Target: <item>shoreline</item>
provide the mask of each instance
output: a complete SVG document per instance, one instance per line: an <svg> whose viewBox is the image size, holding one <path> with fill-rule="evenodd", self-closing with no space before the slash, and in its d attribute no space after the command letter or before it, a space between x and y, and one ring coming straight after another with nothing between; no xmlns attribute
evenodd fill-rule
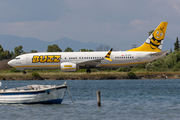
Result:
<svg viewBox="0 0 180 120"><path fill-rule="evenodd" d="M68 73L62 72L53 72L49 73L37 73L41 76L37 78L36 78L32 76L32 73L22 74L24 73L0 73L0 80L103 80L112 79L116 80L121 79L131 79L127 74L127 72L101 72L83 73L78 73L66 72ZM179 79L180 79L180 72L134 72L136 75L136 77L132 79Z"/></svg>

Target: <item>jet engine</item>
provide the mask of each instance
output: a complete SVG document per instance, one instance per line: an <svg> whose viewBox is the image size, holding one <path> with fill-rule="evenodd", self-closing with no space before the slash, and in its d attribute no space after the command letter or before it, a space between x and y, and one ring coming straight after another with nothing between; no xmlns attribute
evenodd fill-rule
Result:
<svg viewBox="0 0 180 120"><path fill-rule="evenodd" d="M72 72L77 71L78 68L76 64L74 63L68 62L65 62L61 63L61 71L66 72Z"/></svg>

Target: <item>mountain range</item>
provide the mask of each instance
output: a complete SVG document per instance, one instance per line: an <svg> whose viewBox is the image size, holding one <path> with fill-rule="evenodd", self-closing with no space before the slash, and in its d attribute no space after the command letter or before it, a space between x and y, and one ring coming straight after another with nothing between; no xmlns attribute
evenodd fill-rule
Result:
<svg viewBox="0 0 180 120"><path fill-rule="evenodd" d="M24 52L30 52L32 50L37 50L39 52L43 52L47 51L48 44L49 45L57 44L62 50L63 51L68 47L72 48L75 51L79 51L79 50L84 48L86 49L90 49L94 50L101 45L106 46L107 46L106 44L102 43L87 42L87 43L82 42L74 40L68 38L64 38L54 41L49 41L51 42L45 41L43 41L35 38L29 37L24 38L16 36L10 35L0 35L0 44L3 48L5 50L14 51L14 48L18 46L22 45L23 47Z"/></svg>
<svg viewBox="0 0 180 120"><path fill-rule="evenodd" d="M49 45L57 44L62 50L63 51L68 47L72 48L74 51L78 51L83 48L88 49L97 50L95 49L101 45L105 46L109 46L107 44L101 43L87 42L83 42L66 38L59 39L55 41L44 41L34 38L30 37L26 37L24 38L16 36L10 35L0 35L0 45L2 46L4 50L14 51L14 48L18 46L22 45L23 47L24 52L29 52L32 50L36 50L39 52L43 52L47 51L48 44ZM165 38L162 50L164 51L167 50L174 49L174 44L176 40L173 40L167 37L165 37ZM131 49L132 44L127 45L124 45L120 44L117 48L117 50L126 50ZM140 45L137 44L135 45L139 46L143 43L140 43ZM128 49L127 47L128 45ZM120 48L122 49L119 49Z"/></svg>

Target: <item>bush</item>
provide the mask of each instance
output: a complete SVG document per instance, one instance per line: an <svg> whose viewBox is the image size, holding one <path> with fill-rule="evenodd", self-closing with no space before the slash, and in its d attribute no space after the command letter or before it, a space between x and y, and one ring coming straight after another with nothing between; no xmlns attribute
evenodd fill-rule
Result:
<svg viewBox="0 0 180 120"><path fill-rule="evenodd" d="M180 70L180 60L173 68L173 71L175 68L177 72L179 68Z"/></svg>
<svg viewBox="0 0 180 120"><path fill-rule="evenodd" d="M0 80L4 80L6 79L2 76L0 76Z"/></svg>
<svg viewBox="0 0 180 120"><path fill-rule="evenodd" d="M127 74L130 79L137 79L137 76L132 72L128 72Z"/></svg>
<svg viewBox="0 0 180 120"><path fill-rule="evenodd" d="M129 67L124 67L120 68L116 71L121 72L127 72L131 71L131 68Z"/></svg>
<svg viewBox="0 0 180 120"><path fill-rule="evenodd" d="M77 72L86 72L86 69L78 69Z"/></svg>
<svg viewBox="0 0 180 120"><path fill-rule="evenodd" d="M84 72L85 73L87 69L79 69L75 72ZM99 70L95 69L90 69L92 73L93 72L97 72Z"/></svg>
<svg viewBox="0 0 180 120"><path fill-rule="evenodd" d="M179 71L179 68L173 68L172 71L175 72Z"/></svg>
<svg viewBox="0 0 180 120"><path fill-rule="evenodd" d="M41 79L41 77L37 72L33 72L32 74L33 78L37 79Z"/></svg>
<svg viewBox="0 0 180 120"><path fill-rule="evenodd" d="M17 70L16 68L12 68L11 71L12 72L21 72L21 70Z"/></svg>

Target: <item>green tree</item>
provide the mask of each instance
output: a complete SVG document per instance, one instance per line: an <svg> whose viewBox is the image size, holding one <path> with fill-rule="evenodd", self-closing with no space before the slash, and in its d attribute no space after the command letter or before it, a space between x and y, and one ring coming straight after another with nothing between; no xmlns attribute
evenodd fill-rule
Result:
<svg viewBox="0 0 180 120"><path fill-rule="evenodd" d="M10 55L11 53L11 58L13 58L14 54L14 52L12 50L11 52Z"/></svg>
<svg viewBox="0 0 180 120"><path fill-rule="evenodd" d="M37 53L39 51L35 50L31 50L30 53Z"/></svg>
<svg viewBox="0 0 180 120"><path fill-rule="evenodd" d="M1 45L0 46L0 53L4 51Z"/></svg>
<svg viewBox="0 0 180 120"><path fill-rule="evenodd" d="M0 46L0 60L12 58L12 55L14 55L7 50L4 51L1 45Z"/></svg>
<svg viewBox="0 0 180 120"><path fill-rule="evenodd" d="M178 38L177 36L176 41L174 44L174 50L179 51L179 46L180 48Z"/></svg>
<svg viewBox="0 0 180 120"><path fill-rule="evenodd" d="M4 53L2 52L0 52L0 60L6 59L5 58Z"/></svg>
<svg viewBox="0 0 180 120"><path fill-rule="evenodd" d="M62 52L62 51L59 47L58 45L54 44L53 45L49 45L47 49L47 52Z"/></svg>
<svg viewBox="0 0 180 120"><path fill-rule="evenodd" d="M172 48L171 48L169 53L172 53Z"/></svg>
<svg viewBox="0 0 180 120"><path fill-rule="evenodd" d="M3 60L5 58L4 53L4 51L1 45L0 46L0 60Z"/></svg>
<svg viewBox="0 0 180 120"><path fill-rule="evenodd" d="M66 52L73 52L73 50L69 47L68 47L63 51Z"/></svg>
<svg viewBox="0 0 180 120"><path fill-rule="evenodd" d="M84 48L82 49L81 49L78 51L85 52L94 52L94 50L89 49L89 50Z"/></svg>
<svg viewBox="0 0 180 120"><path fill-rule="evenodd" d="M21 45L19 46L14 48L14 58L17 56L22 54L23 53L23 49L22 51L23 47Z"/></svg>
<svg viewBox="0 0 180 120"><path fill-rule="evenodd" d="M10 59L12 57L10 52L7 50L5 50L4 53L4 55L6 59Z"/></svg>

